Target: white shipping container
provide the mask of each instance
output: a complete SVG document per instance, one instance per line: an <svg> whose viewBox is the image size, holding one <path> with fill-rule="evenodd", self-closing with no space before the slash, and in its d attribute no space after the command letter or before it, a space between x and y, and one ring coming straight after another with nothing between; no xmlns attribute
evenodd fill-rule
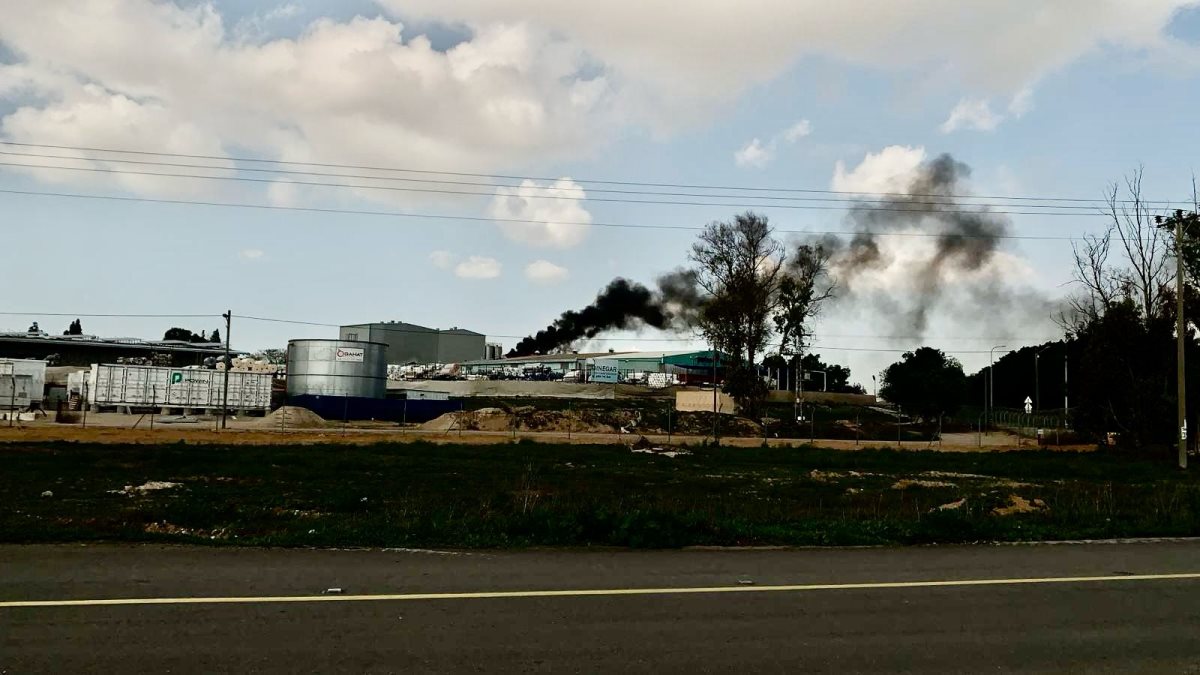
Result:
<svg viewBox="0 0 1200 675"><path fill-rule="evenodd" d="M44 397L46 362L42 360L0 359L0 407L7 409L14 407L18 409L30 407L35 404L40 406ZM14 406L13 393L14 378L16 387L16 400Z"/></svg>
<svg viewBox="0 0 1200 675"><path fill-rule="evenodd" d="M125 365L94 364L88 377L87 398L90 404L100 406L135 406L201 408L220 408L223 400L225 372L212 370ZM232 371L229 376L228 407L235 410L266 410L270 407L272 383L272 374L266 373Z"/></svg>

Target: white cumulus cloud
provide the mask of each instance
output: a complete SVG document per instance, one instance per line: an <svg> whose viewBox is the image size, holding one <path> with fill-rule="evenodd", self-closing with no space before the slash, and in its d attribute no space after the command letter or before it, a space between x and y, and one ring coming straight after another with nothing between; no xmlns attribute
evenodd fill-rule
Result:
<svg viewBox="0 0 1200 675"><path fill-rule="evenodd" d="M1015 118L1020 118L1033 109L1032 90L1027 87L1022 89L1013 96L1008 106L1008 111L1009 115Z"/></svg>
<svg viewBox="0 0 1200 675"><path fill-rule="evenodd" d="M806 119L802 119L794 124L783 132L782 139L789 143L794 143L802 138L811 134L812 128L811 123Z"/></svg>
<svg viewBox="0 0 1200 675"><path fill-rule="evenodd" d="M755 137L734 154L735 164L740 167L762 168L771 162L775 157L779 146L793 144L812 133L811 123L804 118L786 129L774 135L764 144L759 138Z"/></svg>
<svg viewBox="0 0 1200 675"><path fill-rule="evenodd" d="M244 249L239 252L239 257L244 260L251 261L259 260L263 258L265 254L263 250L250 248L248 249Z"/></svg>
<svg viewBox="0 0 1200 675"><path fill-rule="evenodd" d="M0 120L0 137L21 142L147 150L225 157L235 152L277 159L391 166L399 163L418 168L487 171L510 165L514 159L544 161L578 156L596 146L623 122L611 104L612 89L602 69L595 69L579 47L525 22L496 22L472 28L466 40L445 50L435 49L429 39L386 17L314 20L298 35L282 38L240 34L212 3L86 0L70 5L0 0L0 50L12 56L0 63L0 103L16 103ZM238 189L225 183L155 177L40 170L35 175L45 181L102 183L143 193L169 194ZM362 190L358 195L391 201L421 199L411 194ZM304 192L322 196L337 194L321 188L304 188ZM80 166L106 168L104 161L93 159Z"/></svg>
<svg viewBox="0 0 1200 675"><path fill-rule="evenodd" d="M452 253L444 250L435 250L429 254L430 263L435 267L442 269L450 269L458 257Z"/></svg>
<svg viewBox="0 0 1200 675"><path fill-rule="evenodd" d="M499 22L529 22L563 37L599 62L623 85L622 96L634 94L641 109L655 110L666 122L703 116L810 56L910 76L926 82L959 87L976 95L1009 95L1096 50L1109 49L1134 58L1172 56L1195 67L1200 61L1199 53L1165 33L1177 10L1194 5L1194 0L1064 0L1033 5L1005 0L975 0L965 12L961 0L936 0L879 2L871 0L763 0L748 5L720 0L611 0L602 3L546 2L542 0L379 0L398 15L484 26ZM711 39L728 33L731 25L754 40Z"/></svg>
<svg viewBox="0 0 1200 675"><path fill-rule="evenodd" d="M507 238L537 247L568 248L580 244L586 236L593 218L583 205L586 194L582 187L569 178L564 176L551 184L526 179L517 187L498 187L490 207L490 214Z"/></svg>
<svg viewBox="0 0 1200 675"><path fill-rule="evenodd" d="M1021 89L1012 96L1007 106L1006 114L995 112L991 108L990 101L986 99L963 99L953 108L949 116L939 128L944 133L952 133L959 130L993 131L1007 119L1019 119L1033 109L1032 88L1026 87Z"/></svg>
<svg viewBox="0 0 1200 675"><path fill-rule="evenodd" d="M989 101L985 99L962 99L952 110L949 116L939 129L944 133L951 133L962 129L984 131L993 131L1003 121L1003 116L995 113L991 110Z"/></svg>
<svg viewBox="0 0 1200 675"><path fill-rule="evenodd" d="M524 271L526 278L536 283L548 284L560 282L566 280L569 275L568 269L545 260L538 260L527 265Z"/></svg>
<svg viewBox="0 0 1200 675"><path fill-rule="evenodd" d="M754 138L734 154L735 164L740 167L749 167L760 168L766 165L773 159L774 153L773 147L764 147L759 138Z"/></svg>
<svg viewBox="0 0 1200 675"><path fill-rule="evenodd" d="M454 271L455 275L460 278L477 280L492 279L499 277L502 271L502 264L494 258L484 256L472 255L455 266Z"/></svg>
<svg viewBox="0 0 1200 675"><path fill-rule="evenodd" d="M1200 50L1166 34L1173 16L1195 0L1063 0L1031 6L1009 0L979 0L962 12L961 0L906 2L763 0L748 6L723 0L613 0L603 3L473 0L376 0L384 13L375 17L317 18L296 35L274 35L298 15L299 4L282 4L241 25L216 3L187 0L79 0L71 3L0 0L0 104L0 136L14 141L211 155L253 154L274 159L388 166L400 163L426 169L489 172L511 166L579 159L632 128L667 135L712 120L742 96L811 58L918 80L917 85L964 93L968 101L1015 96L1011 116L1028 105L1018 94L1047 75L1099 50L1184 69L1200 65ZM223 182L27 169L41 181L99 183L142 193L185 194L233 189ZM464 40L447 48L435 45L418 26L452 25L463 30ZM393 192L359 191L374 199L419 199ZM754 40L715 40L734 26ZM987 126L980 115L961 117L960 125ZM105 161L93 158L78 166L105 169ZM795 126L783 139L799 138Z"/></svg>

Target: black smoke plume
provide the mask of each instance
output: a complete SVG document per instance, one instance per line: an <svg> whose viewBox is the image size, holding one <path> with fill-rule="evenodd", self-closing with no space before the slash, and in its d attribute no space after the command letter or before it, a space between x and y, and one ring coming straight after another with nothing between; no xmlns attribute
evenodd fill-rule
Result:
<svg viewBox="0 0 1200 675"><path fill-rule="evenodd" d="M962 200L971 169L947 153L921 165L917 175L903 194L892 194L863 201L853 206L847 216L849 223L858 231L848 243L828 238L820 242L833 252L833 268L841 288L853 297L856 278L864 271L886 267L893 262L886 248L881 248L876 234L904 232L924 233L935 237L935 250L928 258L915 264L910 271L911 288L892 289L875 297L876 310L891 316L895 325L906 334L922 335L927 328L930 310L941 303L948 291L965 292L986 298L991 302L1010 295L995 286L1001 281L979 281L951 286L947 278L954 271L969 272L979 270L990 262L1010 229L1010 221L1004 216ZM992 304L991 309L1005 309Z"/></svg>
<svg viewBox="0 0 1200 675"><path fill-rule="evenodd" d="M566 311L547 328L523 339L508 353L508 357L515 357L554 352L580 339L594 337L603 331L628 328L641 324L661 329L671 326L672 317L661 296L643 285L618 277L601 291L590 305L580 310Z"/></svg>

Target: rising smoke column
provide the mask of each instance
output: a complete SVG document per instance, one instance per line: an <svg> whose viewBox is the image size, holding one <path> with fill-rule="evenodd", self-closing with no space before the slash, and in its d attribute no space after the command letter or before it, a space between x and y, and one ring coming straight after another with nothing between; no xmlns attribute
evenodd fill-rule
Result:
<svg viewBox="0 0 1200 675"><path fill-rule="evenodd" d="M545 354L562 348L582 338L591 338L606 330L628 328L641 324L662 329L671 326L672 318L661 297L643 285L618 277L601 291L593 302L583 309L566 311L547 328L523 339L508 353L509 357L525 356L537 353Z"/></svg>
<svg viewBox="0 0 1200 675"><path fill-rule="evenodd" d="M876 310L891 315L898 328L921 336L927 328L930 310L942 300L948 289L948 276L955 272L972 272L981 269L992 260L1011 225L1006 217L959 199L966 190L965 182L970 176L970 167L946 153L923 164L904 194L890 194L865 200L852 206L847 216L849 223L858 231L849 243L821 240L834 253L833 266L840 285L853 296L855 278L864 271L884 268L893 262L886 248L880 246L876 233L903 232L925 232L936 236L933 254L907 271L912 289L903 289L903 299L895 288L875 296ZM993 303L1006 295L1003 289L995 288L999 280L958 287Z"/></svg>

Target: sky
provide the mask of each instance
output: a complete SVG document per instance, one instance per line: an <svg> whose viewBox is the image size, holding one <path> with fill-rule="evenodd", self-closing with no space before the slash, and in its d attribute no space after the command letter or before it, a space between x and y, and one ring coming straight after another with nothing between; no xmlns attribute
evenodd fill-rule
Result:
<svg viewBox="0 0 1200 675"><path fill-rule="evenodd" d="M0 311L0 330L23 330L31 320L58 333L78 314L195 314L209 317L83 318L85 333L155 338L172 325L211 331L231 308L235 348L281 347L292 337L334 337L335 327L247 319L261 317L331 325L387 320L477 330L508 347L568 309L583 307L616 275L645 283L683 264L698 228L752 207L769 218L790 246L810 239L804 232L853 232L845 203L781 199L844 196L762 190L904 191L921 167L946 152L971 169L962 194L1100 200L1107 185L1142 166L1150 197L1183 204L1200 154L1200 2L1177 0L1067 0L1031 5L1003 0L835 3L800 0L574 3L405 0L238 2L83 0L68 4L0 1L0 259L11 280ZM860 278L816 322L813 351L853 369L852 380L865 383L905 351L927 343L957 356L970 371L986 364L992 346L1016 347L1062 337L1050 311L1071 289L1071 239L1106 227L1096 202L1055 202L1085 206L1057 215L1002 214L1010 235L974 269L940 276L944 288L917 336L894 316L921 291L912 277L929 262L931 237L881 236L892 263ZM607 334L585 347L650 350L703 346L693 336L644 329ZM1010 300L1001 310L967 291L983 284ZM974 200L1002 212L1020 201ZM403 169L407 172L321 167L312 164ZM721 187L655 189L652 183ZM168 153L138 156L94 149Z"/></svg>

